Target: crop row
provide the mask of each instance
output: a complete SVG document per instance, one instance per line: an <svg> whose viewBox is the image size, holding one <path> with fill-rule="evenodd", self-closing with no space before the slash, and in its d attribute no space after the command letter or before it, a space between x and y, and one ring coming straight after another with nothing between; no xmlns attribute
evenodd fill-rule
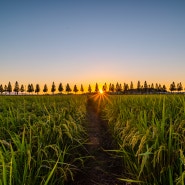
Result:
<svg viewBox="0 0 185 185"><path fill-rule="evenodd" d="M108 101L104 101L102 108L104 119L108 120L109 126L112 134L117 144L117 149L111 152L116 152L116 155L122 159L122 176L119 180L139 184L154 184L158 185L167 184L171 185L174 184L184 184L185 180L185 96L181 95L150 95L146 96L136 95L132 95L128 96L110 96Z"/></svg>
<svg viewBox="0 0 185 185"><path fill-rule="evenodd" d="M86 133L82 124L84 122L86 111L86 96L72 97L54 96L43 96L37 97L27 96L11 97L0 97L0 184L7 185L13 185L17 184L21 185L28 184L26 185L43 184L45 185L50 184L63 184L67 181L72 180L75 172L77 171L79 166L83 165L84 155L83 156L84 147L87 137Z"/></svg>

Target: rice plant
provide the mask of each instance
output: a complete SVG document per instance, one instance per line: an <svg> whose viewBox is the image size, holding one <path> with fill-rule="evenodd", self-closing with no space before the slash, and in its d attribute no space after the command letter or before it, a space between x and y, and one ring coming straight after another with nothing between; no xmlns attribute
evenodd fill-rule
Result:
<svg viewBox="0 0 185 185"><path fill-rule="evenodd" d="M27 185L40 184L46 185L49 184L65 184L65 182L73 180L74 175L83 164L84 156L84 144L87 138L86 132L83 126L83 123L85 119L86 109L86 97L60 96L41 96L37 97L31 96L25 96L13 97L0 97L0 184L6 185L27 184Z"/></svg>
<svg viewBox="0 0 185 185"><path fill-rule="evenodd" d="M184 184L185 180L185 163L184 159L185 149L185 97L181 95L132 95L128 96L113 96L109 97L109 101L105 102L106 106L102 106L103 110L104 119L108 120L111 131L114 138L117 143L117 153L122 159L123 174L120 180L137 184L154 184L158 185L167 184Z"/></svg>

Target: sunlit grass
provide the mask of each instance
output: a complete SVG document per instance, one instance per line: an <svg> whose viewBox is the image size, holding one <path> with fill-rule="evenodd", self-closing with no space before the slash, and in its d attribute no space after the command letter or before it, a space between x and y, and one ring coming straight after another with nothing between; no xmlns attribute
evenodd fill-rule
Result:
<svg viewBox="0 0 185 185"><path fill-rule="evenodd" d="M107 105L102 107L104 114L104 118L108 120L113 136L117 144L117 150L113 151L122 158L123 174L124 174L120 179L126 182L133 182L139 184L175 184L173 183L183 184L185 180L184 156L185 150L185 97L178 95L174 96L158 95L142 96L135 95L131 96L112 96L108 98L111 100L103 103Z"/></svg>
<svg viewBox="0 0 185 185"><path fill-rule="evenodd" d="M21 96L19 97L0 97L0 104L1 102L0 112L0 184L17 184L21 185L28 184L26 185L43 184L43 185L50 184L63 184L67 181L73 180L75 174L83 164L85 157L83 153L84 149L84 143L86 142L87 136L82 123L85 121L86 109L86 97L72 97L74 96L66 97L54 97L50 96L46 97L25 97Z"/></svg>

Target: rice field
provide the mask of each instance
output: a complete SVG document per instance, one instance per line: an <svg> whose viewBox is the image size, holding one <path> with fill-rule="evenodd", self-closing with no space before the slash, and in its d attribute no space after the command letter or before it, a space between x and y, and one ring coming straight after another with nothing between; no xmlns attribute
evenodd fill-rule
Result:
<svg viewBox="0 0 185 185"><path fill-rule="evenodd" d="M117 144L117 149L114 150L117 156L122 159L122 165L123 173L120 180L127 183L159 185L167 184L171 185L176 184L185 184L185 96L181 95L130 95L128 96L111 96L107 102L106 100L102 106L104 119L108 120L108 123L112 134Z"/></svg>
<svg viewBox="0 0 185 185"><path fill-rule="evenodd" d="M50 184L63 184L73 178L74 174L82 164L85 157L83 153L84 147L87 137L86 133L82 124L84 122L86 110L86 97L74 96L67 97L61 96L0 96L0 185L28 185L41 184L45 185Z"/></svg>
<svg viewBox="0 0 185 185"><path fill-rule="evenodd" d="M49 185L66 184L75 180L75 175L85 165L88 158L85 146L88 141L88 134L85 126L87 110L86 109L88 96L84 95L64 95L62 96L0 96L0 185ZM114 140L115 146L115 150L105 151L121 160L122 175L118 179L125 184L133 184L162 185L166 184L173 185L175 184L180 185L185 183L185 95L111 95L104 98L100 98L94 102L103 119L107 121L111 136Z"/></svg>

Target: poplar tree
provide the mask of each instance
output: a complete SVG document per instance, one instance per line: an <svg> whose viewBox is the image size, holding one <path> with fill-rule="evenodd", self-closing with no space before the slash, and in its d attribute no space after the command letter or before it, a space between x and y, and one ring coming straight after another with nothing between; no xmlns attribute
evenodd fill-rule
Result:
<svg viewBox="0 0 185 185"><path fill-rule="evenodd" d="M78 91L78 89L75 83L74 87L73 92L75 92L75 95Z"/></svg>
<svg viewBox="0 0 185 185"><path fill-rule="evenodd" d="M166 86L164 84L163 86L163 91L166 92L167 90Z"/></svg>
<svg viewBox="0 0 185 185"><path fill-rule="evenodd" d="M88 92L91 93L92 91L91 85L89 84L88 88Z"/></svg>
<svg viewBox="0 0 185 185"><path fill-rule="evenodd" d="M14 88L14 92L18 95L18 93L20 89L19 90L19 85L17 81L16 80Z"/></svg>
<svg viewBox="0 0 185 185"><path fill-rule="evenodd" d="M30 94L32 92L32 88L31 84L28 84L27 88L27 92Z"/></svg>
<svg viewBox="0 0 185 185"><path fill-rule="evenodd" d="M67 83L66 88L66 92L68 93L72 91L69 85L69 83Z"/></svg>
<svg viewBox="0 0 185 185"><path fill-rule="evenodd" d="M47 93L48 92L48 88L46 84L45 83L43 90L44 93Z"/></svg>
<svg viewBox="0 0 185 185"><path fill-rule="evenodd" d="M113 93L115 91L115 87L113 83L112 85L111 90Z"/></svg>
<svg viewBox="0 0 185 185"><path fill-rule="evenodd" d="M103 86L102 90L104 91L102 92L106 92L107 90L107 86L106 82Z"/></svg>
<svg viewBox="0 0 185 185"><path fill-rule="evenodd" d="M170 88L171 93L172 92L176 90L175 82L171 82L173 83L171 84L169 90Z"/></svg>
<svg viewBox="0 0 185 185"><path fill-rule="evenodd" d="M177 84L177 91L179 92L183 90L183 86L182 86L181 82Z"/></svg>
<svg viewBox="0 0 185 185"><path fill-rule="evenodd" d="M64 89L63 88L63 87L62 83L60 83L58 89L58 90L61 94Z"/></svg>
<svg viewBox="0 0 185 185"><path fill-rule="evenodd" d="M124 90L125 92L129 90L129 85L126 83L124 83Z"/></svg>
<svg viewBox="0 0 185 185"><path fill-rule="evenodd" d="M112 90L112 84L110 82L109 87L109 92L113 91Z"/></svg>
<svg viewBox="0 0 185 185"><path fill-rule="evenodd" d="M2 96L4 90L3 88L3 85L1 83L0 88L0 92Z"/></svg>
<svg viewBox="0 0 185 185"><path fill-rule="evenodd" d="M138 91L141 90L141 85L139 80L137 84L137 89Z"/></svg>
<svg viewBox="0 0 185 185"><path fill-rule="evenodd" d="M4 88L5 95L7 92L7 88L8 90L7 85L5 85Z"/></svg>
<svg viewBox="0 0 185 185"><path fill-rule="evenodd" d="M31 85L31 93L35 92L34 91L34 87L32 83Z"/></svg>
<svg viewBox="0 0 185 185"><path fill-rule="evenodd" d="M56 87L54 81L52 84L51 93L52 91L53 95L56 90Z"/></svg>
<svg viewBox="0 0 185 185"><path fill-rule="evenodd" d="M158 83L156 83L155 88L157 91L159 87L158 84Z"/></svg>
<svg viewBox="0 0 185 185"><path fill-rule="evenodd" d="M134 86L133 87L133 82L131 80L130 89L133 90Z"/></svg>
<svg viewBox="0 0 185 185"><path fill-rule="evenodd" d="M40 91L40 87L39 84L36 84L35 93L37 93L37 96Z"/></svg>
<svg viewBox="0 0 185 185"><path fill-rule="evenodd" d="M146 80L144 83L144 90L147 91L148 87Z"/></svg>
<svg viewBox="0 0 185 185"><path fill-rule="evenodd" d="M10 82L8 84L7 90L9 93L9 95L12 91L12 86Z"/></svg>
<svg viewBox="0 0 185 185"><path fill-rule="evenodd" d="M21 94L22 93L25 91L24 86L22 83L20 90Z"/></svg>
<svg viewBox="0 0 185 185"><path fill-rule="evenodd" d="M98 84L96 82L95 88L95 92L98 93L99 89Z"/></svg>
<svg viewBox="0 0 185 185"><path fill-rule="evenodd" d="M80 90L82 93L83 95L84 89L82 83L81 86Z"/></svg>

